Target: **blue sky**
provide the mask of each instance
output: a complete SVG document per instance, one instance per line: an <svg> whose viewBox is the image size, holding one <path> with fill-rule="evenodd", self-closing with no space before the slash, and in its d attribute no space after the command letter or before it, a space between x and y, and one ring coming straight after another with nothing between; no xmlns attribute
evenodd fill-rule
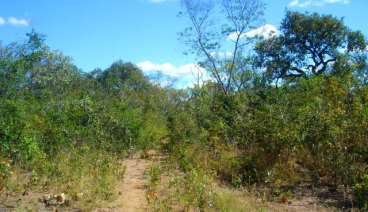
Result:
<svg viewBox="0 0 368 212"><path fill-rule="evenodd" d="M74 63L84 71L89 71L97 67L106 68L113 62L119 59L146 66L144 71L148 72L152 69L167 69L167 73L171 73L175 76L186 77L186 70L192 67L193 57L183 55L182 53L185 48L178 40L178 34L186 25L186 20L176 17L181 8L178 0L64 0L60 1L40 0L1 0L0 15L0 39L4 44L13 41L22 41L26 32L28 32L33 28L47 36L47 43L54 49L61 50L64 54L72 57ZM268 5L265 14L265 24L272 25L278 27L284 15L287 8L292 10L316 12L327 14L332 14L339 17L345 17L346 24L355 30L360 30L368 36L368 0L263 0Z"/></svg>

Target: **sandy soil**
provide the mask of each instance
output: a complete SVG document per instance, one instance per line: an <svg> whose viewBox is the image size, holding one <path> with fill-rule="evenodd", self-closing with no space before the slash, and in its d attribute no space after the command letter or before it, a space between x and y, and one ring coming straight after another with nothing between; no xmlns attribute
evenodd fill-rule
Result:
<svg viewBox="0 0 368 212"><path fill-rule="evenodd" d="M145 174L145 171L151 163L149 160L141 159L137 155L131 158L124 161L123 164L125 167L125 173L123 182L118 185L119 197L113 202L109 208L99 209L93 210L96 212L138 212L149 211L146 196L146 191L145 189L147 181Z"/></svg>

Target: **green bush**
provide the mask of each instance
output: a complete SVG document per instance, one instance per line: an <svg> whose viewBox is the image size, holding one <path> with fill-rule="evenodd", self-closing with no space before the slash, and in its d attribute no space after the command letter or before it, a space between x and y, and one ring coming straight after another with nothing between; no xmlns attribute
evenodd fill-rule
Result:
<svg viewBox="0 0 368 212"><path fill-rule="evenodd" d="M214 196L215 194L213 189L212 178L199 169L193 169L185 174L184 177L177 177L172 181L170 186L176 189L176 196L181 204L183 204L185 208L190 209L199 209L200 211L204 211L214 207Z"/></svg>
<svg viewBox="0 0 368 212"><path fill-rule="evenodd" d="M0 157L0 191L2 191L4 187L5 186L6 186L8 178L10 177L12 173L11 168L10 162L9 161L4 159Z"/></svg>
<svg viewBox="0 0 368 212"><path fill-rule="evenodd" d="M355 184L353 188L354 190L355 197L358 205L362 210L368 210L368 174L365 174L362 179L361 182Z"/></svg>

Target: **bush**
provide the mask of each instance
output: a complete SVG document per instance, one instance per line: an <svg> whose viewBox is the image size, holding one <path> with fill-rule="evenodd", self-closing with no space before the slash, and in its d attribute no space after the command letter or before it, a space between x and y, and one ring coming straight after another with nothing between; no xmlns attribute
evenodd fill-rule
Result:
<svg viewBox="0 0 368 212"><path fill-rule="evenodd" d="M353 188L354 190L355 196L358 206L359 207L363 210L368 210L368 174L365 174L362 179L361 182L355 184Z"/></svg>
<svg viewBox="0 0 368 212"><path fill-rule="evenodd" d="M10 161L4 159L0 157L0 193L3 189L5 185L6 186L8 179L11 175L12 173L11 168Z"/></svg>
<svg viewBox="0 0 368 212"><path fill-rule="evenodd" d="M212 178L208 175L206 175L202 170L193 169L185 174L184 177L177 177L172 181L170 186L176 189L176 195L180 203L184 205L187 210L192 209L196 210L197 209L201 211L205 211L209 209L214 207L214 194Z"/></svg>

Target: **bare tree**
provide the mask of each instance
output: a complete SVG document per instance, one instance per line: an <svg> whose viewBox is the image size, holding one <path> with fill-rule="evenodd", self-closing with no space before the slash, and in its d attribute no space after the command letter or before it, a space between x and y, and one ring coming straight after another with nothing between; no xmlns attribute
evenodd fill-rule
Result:
<svg viewBox="0 0 368 212"><path fill-rule="evenodd" d="M252 41L245 33L260 25L265 5L259 0L182 0L182 5L184 9L182 15L186 16L190 21L190 25L180 34L182 39L190 47L191 53L195 54L199 57L201 66L207 70L216 81L225 95L241 88L244 84L245 77L243 75L245 71L244 61L244 49Z"/></svg>

